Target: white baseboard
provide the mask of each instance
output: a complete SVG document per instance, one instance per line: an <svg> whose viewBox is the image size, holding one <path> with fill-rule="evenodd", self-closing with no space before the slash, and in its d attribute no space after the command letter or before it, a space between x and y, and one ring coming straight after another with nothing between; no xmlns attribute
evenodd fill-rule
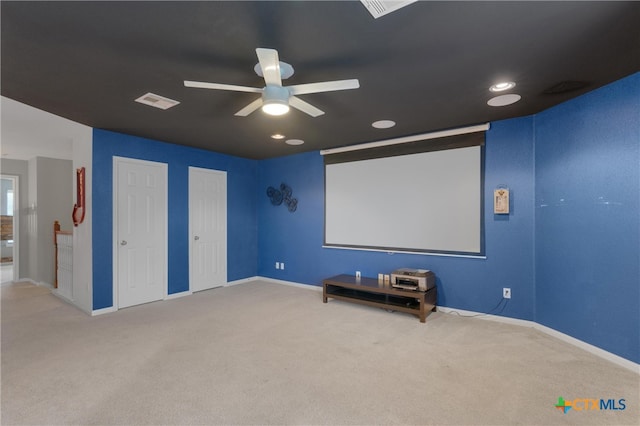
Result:
<svg viewBox="0 0 640 426"><path fill-rule="evenodd" d="M250 277L232 281L226 283L224 286L233 286L235 285L248 283L253 281L261 279L259 276L252 276L254 277Z"/></svg>
<svg viewBox="0 0 640 426"><path fill-rule="evenodd" d="M66 302L75 306L75 302L71 299L67 297L62 294L56 289L52 289L52 294Z"/></svg>
<svg viewBox="0 0 640 426"><path fill-rule="evenodd" d="M536 324L535 322L529 320L525 320L514 318L488 314L465 310L445 307L437 306L437 310L441 312L454 314L458 314L462 317L469 317L486 320L505 323L527 327L534 328Z"/></svg>
<svg viewBox="0 0 640 426"><path fill-rule="evenodd" d="M29 282L33 284L37 285L34 281L26 278L16 278L10 281L7 281L0 283L0 287L3 287L11 285L15 283L24 282Z"/></svg>
<svg viewBox="0 0 640 426"><path fill-rule="evenodd" d="M83 307L77 304L74 304L74 306L84 313L90 316L93 316L93 313L91 309L85 309L85 307Z"/></svg>
<svg viewBox="0 0 640 426"><path fill-rule="evenodd" d="M32 279L28 278L18 278L20 279L15 279L11 281L3 282L0 286L5 286L20 282L28 282L37 286L40 286L50 288L53 290L55 290L52 284L47 283L42 281L38 282Z"/></svg>
<svg viewBox="0 0 640 426"><path fill-rule="evenodd" d="M599 357L632 371L640 375L640 365L632 361L575 338L551 328L532 321L513 318L494 315L490 315L477 312L463 310L437 306L438 311L451 314L458 313L460 316L493 321L532 328L563 341L573 345Z"/></svg>
<svg viewBox="0 0 640 426"><path fill-rule="evenodd" d="M89 315L93 315L92 311L88 310L81 306L72 299L70 299L65 296L61 294L55 289L53 289L51 293L55 296L57 297L64 302L67 303L76 308L85 314Z"/></svg>
<svg viewBox="0 0 640 426"><path fill-rule="evenodd" d="M13 281L9 283L26 282L27 282L37 286L40 285L39 283L32 279L28 278L22 278Z"/></svg>
<svg viewBox="0 0 640 426"><path fill-rule="evenodd" d="M113 307L109 307L91 311L91 316L94 316L101 315L109 313L116 312L117 310L116 308L112 306Z"/></svg>
<svg viewBox="0 0 640 426"><path fill-rule="evenodd" d="M311 285L288 281L259 276L256 279L269 282L285 285L311 290L318 291L322 292L323 288L320 286Z"/></svg>
<svg viewBox="0 0 640 426"><path fill-rule="evenodd" d="M188 290L186 291L180 292L167 295L163 300L169 300L179 298L186 296L192 295L193 294L192 291Z"/></svg>
<svg viewBox="0 0 640 426"><path fill-rule="evenodd" d="M539 331L564 341L578 347L591 353L632 371L640 375L640 364L634 362L592 345L568 335L538 323L534 323L534 328Z"/></svg>

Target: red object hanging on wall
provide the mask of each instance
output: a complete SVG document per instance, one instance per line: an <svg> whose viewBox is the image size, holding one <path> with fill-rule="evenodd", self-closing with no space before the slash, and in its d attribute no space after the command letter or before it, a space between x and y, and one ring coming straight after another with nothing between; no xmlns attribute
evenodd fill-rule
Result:
<svg viewBox="0 0 640 426"><path fill-rule="evenodd" d="M76 227L83 222L85 215L85 168L83 167L76 170L76 177L77 201L74 205L72 216L73 223Z"/></svg>

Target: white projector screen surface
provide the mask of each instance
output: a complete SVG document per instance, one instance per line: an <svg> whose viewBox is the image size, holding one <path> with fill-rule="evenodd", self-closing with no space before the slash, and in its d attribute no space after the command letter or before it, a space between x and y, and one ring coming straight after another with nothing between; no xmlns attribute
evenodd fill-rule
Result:
<svg viewBox="0 0 640 426"><path fill-rule="evenodd" d="M332 164L327 164L325 168L325 245L386 250L482 254L481 223L482 175L481 146L468 147Z"/></svg>

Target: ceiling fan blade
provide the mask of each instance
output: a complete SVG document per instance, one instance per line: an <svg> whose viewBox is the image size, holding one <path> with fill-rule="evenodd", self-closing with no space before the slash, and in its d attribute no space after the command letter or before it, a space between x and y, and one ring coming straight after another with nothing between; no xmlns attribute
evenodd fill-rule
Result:
<svg viewBox="0 0 640 426"><path fill-rule="evenodd" d="M303 100L294 96L290 96L289 101L289 105L300 110L300 111L304 112L313 117L316 117L324 114L324 112Z"/></svg>
<svg viewBox="0 0 640 426"><path fill-rule="evenodd" d="M256 51L266 85L271 85L282 86L280 67L279 63L278 52L273 49L257 48Z"/></svg>
<svg viewBox="0 0 640 426"><path fill-rule="evenodd" d="M358 79L351 79L347 80L343 80L324 82L313 83L287 86L287 88L292 95L294 95L334 91L356 89L360 87Z"/></svg>
<svg viewBox="0 0 640 426"><path fill-rule="evenodd" d="M213 83L190 81L185 80L184 83L185 87L200 88L209 89L224 90L245 92L258 93L262 93L262 88L257 88L245 86L241 86L225 84Z"/></svg>
<svg viewBox="0 0 640 426"><path fill-rule="evenodd" d="M239 111L234 114L236 116L246 116L250 114L262 106L262 98L259 98L254 101Z"/></svg>

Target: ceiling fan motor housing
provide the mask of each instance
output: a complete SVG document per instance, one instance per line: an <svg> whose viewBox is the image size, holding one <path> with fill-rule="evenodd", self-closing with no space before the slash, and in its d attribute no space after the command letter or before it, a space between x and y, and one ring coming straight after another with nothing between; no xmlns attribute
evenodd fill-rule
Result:
<svg viewBox="0 0 640 426"><path fill-rule="evenodd" d="M285 62L279 61L279 67L280 71L281 79L287 79L291 77L294 73L293 66ZM263 70L259 62L254 66L254 70L257 75L264 78Z"/></svg>

